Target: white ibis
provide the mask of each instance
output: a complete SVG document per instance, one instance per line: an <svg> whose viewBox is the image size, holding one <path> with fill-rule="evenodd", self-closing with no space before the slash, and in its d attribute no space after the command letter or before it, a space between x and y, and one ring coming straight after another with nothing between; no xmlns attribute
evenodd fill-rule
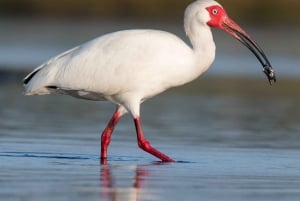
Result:
<svg viewBox="0 0 300 201"><path fill-rule="evenodd" d="M197 0L186 8L184 19L184 25L185 31L191 43L192 48L176 36L167 32L155 30L125 30L105 35L83 44L63 53L43 64L28 75L24 80L25 95L40 95L57 93L69 95L77 98L100 101L106 100L116 104L117 108L107 126L102 133L101 142L101 157L103 164L107 159L107 151L113 130L121 117L128 112L133 116L137 135L138 146L145 151L166 162L173 162L174 160L151 146L149 142L144 136L141 125L140 112L140 104L146 100L172 87L183 85L197 78L209 68L215 57L215 46L210 26L224 30L249 48L263 66L263 70L271 83L276 81L275 73L263 51L251 37L226 14L226 12L220 4L212 0Z"/></svg>

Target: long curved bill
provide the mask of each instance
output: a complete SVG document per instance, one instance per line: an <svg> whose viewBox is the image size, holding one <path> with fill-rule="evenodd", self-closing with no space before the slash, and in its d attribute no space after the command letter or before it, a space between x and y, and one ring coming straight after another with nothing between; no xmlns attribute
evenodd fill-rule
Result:
<svg viewBox="0 0 300 201"><path fill-rule="evenodd" d="M270 83L271 84L276 82L276 77L275 72L265 54L258 44L246 33L240 26L231 19L228 16L223 22L223 26L222 28L231 35L238 40L248 48L256 57L262 65L263 67L263 71L266 75Z"/></svg>

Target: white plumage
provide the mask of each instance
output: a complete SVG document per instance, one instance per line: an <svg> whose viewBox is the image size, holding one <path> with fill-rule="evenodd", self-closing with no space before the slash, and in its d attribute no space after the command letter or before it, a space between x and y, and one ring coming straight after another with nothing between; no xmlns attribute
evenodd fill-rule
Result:
<svg viewBox="0 0 300 201"><path fill-rule="evenodd" d="M185 83L198 76L193 73L185 76L187 70L195 65L195 73L201 73L201 69L196 69L196 59L192 50L176 36L166 32L150 30L128 30L113 33L100 37L64 53L52 59L48 62L37 69L35 74L26 86L26 95L51 93L52 92L57 92L48 86L54 86L58 87L60 91L65 91L67 94L70 89L73 96L76 91L92 92L94 95L98 94L98 97L92 97L92 99L109 99L118 94L130 92L138 92L141 99L154 95L170 87Z"/></svg>
<svg viewBox="0 0 300 201"><path fill-rule="evenodd" d="M146 151L165 161L173 161L173 160L152 147L142 134L140 123L140 103L164 91L169 88L185 84L195 79L208 69L215 57L215 46L211 32L210 26L221 28L238 38L225 24L225 20L229 19L223 9L217 2L210 0L197 0L186 9L184 23L185 31L191 42L192 48L176 36L167 32L155 30L126 30L105 35L74 48L50 60L36 69L24 79L25 95L39 95L55 93L60 93L70 95L79 98L94 100L108 100L118 105L116 112L102 135L102 147L101 158L105 159L107 155L107 149L111 134L120 117L128 111L134 118L137 131L139 146ZM219 14L215 15L216 10Z"/></svg>

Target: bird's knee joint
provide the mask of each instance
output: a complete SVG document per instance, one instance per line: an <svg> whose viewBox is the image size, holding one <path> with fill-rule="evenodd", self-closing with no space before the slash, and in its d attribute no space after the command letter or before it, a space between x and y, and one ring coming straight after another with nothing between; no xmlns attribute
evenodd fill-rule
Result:
<svg viewBox="0 0 300 201"><path fill-rule="evenodd" d="M151 145L149 141L142 141L138 143L138 145L141 149L146 150L150 150L151 149Z"/></svg>

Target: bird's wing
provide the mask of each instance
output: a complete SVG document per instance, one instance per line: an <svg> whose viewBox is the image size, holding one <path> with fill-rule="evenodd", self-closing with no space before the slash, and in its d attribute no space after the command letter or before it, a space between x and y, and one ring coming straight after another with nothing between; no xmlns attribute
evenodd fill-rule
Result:
<svg viewBox="0 0 300 201"><path fill-rule="evenodd" d="M25 79L26 94L30 95L35 94L43 94L52 93L53 89L58 88L62 90L75 92L77 91L101 94L105 96L109 96L127 91L132 91L142 87L155 88L155 84L160 85L161 82L167 82L157 91L170 87L173 73L180 75L177 67L182 65L187 55L191 56L191 50L179 39L173 35L165 32L152 30L128 30L113 33L102 36L66 52L52 59L28 75ZM164 76L157 76L162 74Z"/></svg>
<svg viewBox="0 0 300 201"><path fill-rule="evenodd" d="M44 89L44 88L51 79L50 78L51 73L51 69L50 67L57 61L72 53L77 50L80 47L78 46L60 54L57 56L52 58L35 69L25 77L23 81L25 89L25 94L27 95L40 94L47 94L49 93L48 89ZM40 92L35 90L39 89L37 88L41 88Z"/></svg>
<svg viewBox="0 0 300 201"><path fill-rule="evenodd" d="M32 78L33 78L35 74L41 70L42 68L46 67L61 58L71 53L80 47L76 47L74 48L62 53L55 57L51 59L45 63L41 65L35 69L24 78L23 82L25 85L29 83Z"/></svg>

